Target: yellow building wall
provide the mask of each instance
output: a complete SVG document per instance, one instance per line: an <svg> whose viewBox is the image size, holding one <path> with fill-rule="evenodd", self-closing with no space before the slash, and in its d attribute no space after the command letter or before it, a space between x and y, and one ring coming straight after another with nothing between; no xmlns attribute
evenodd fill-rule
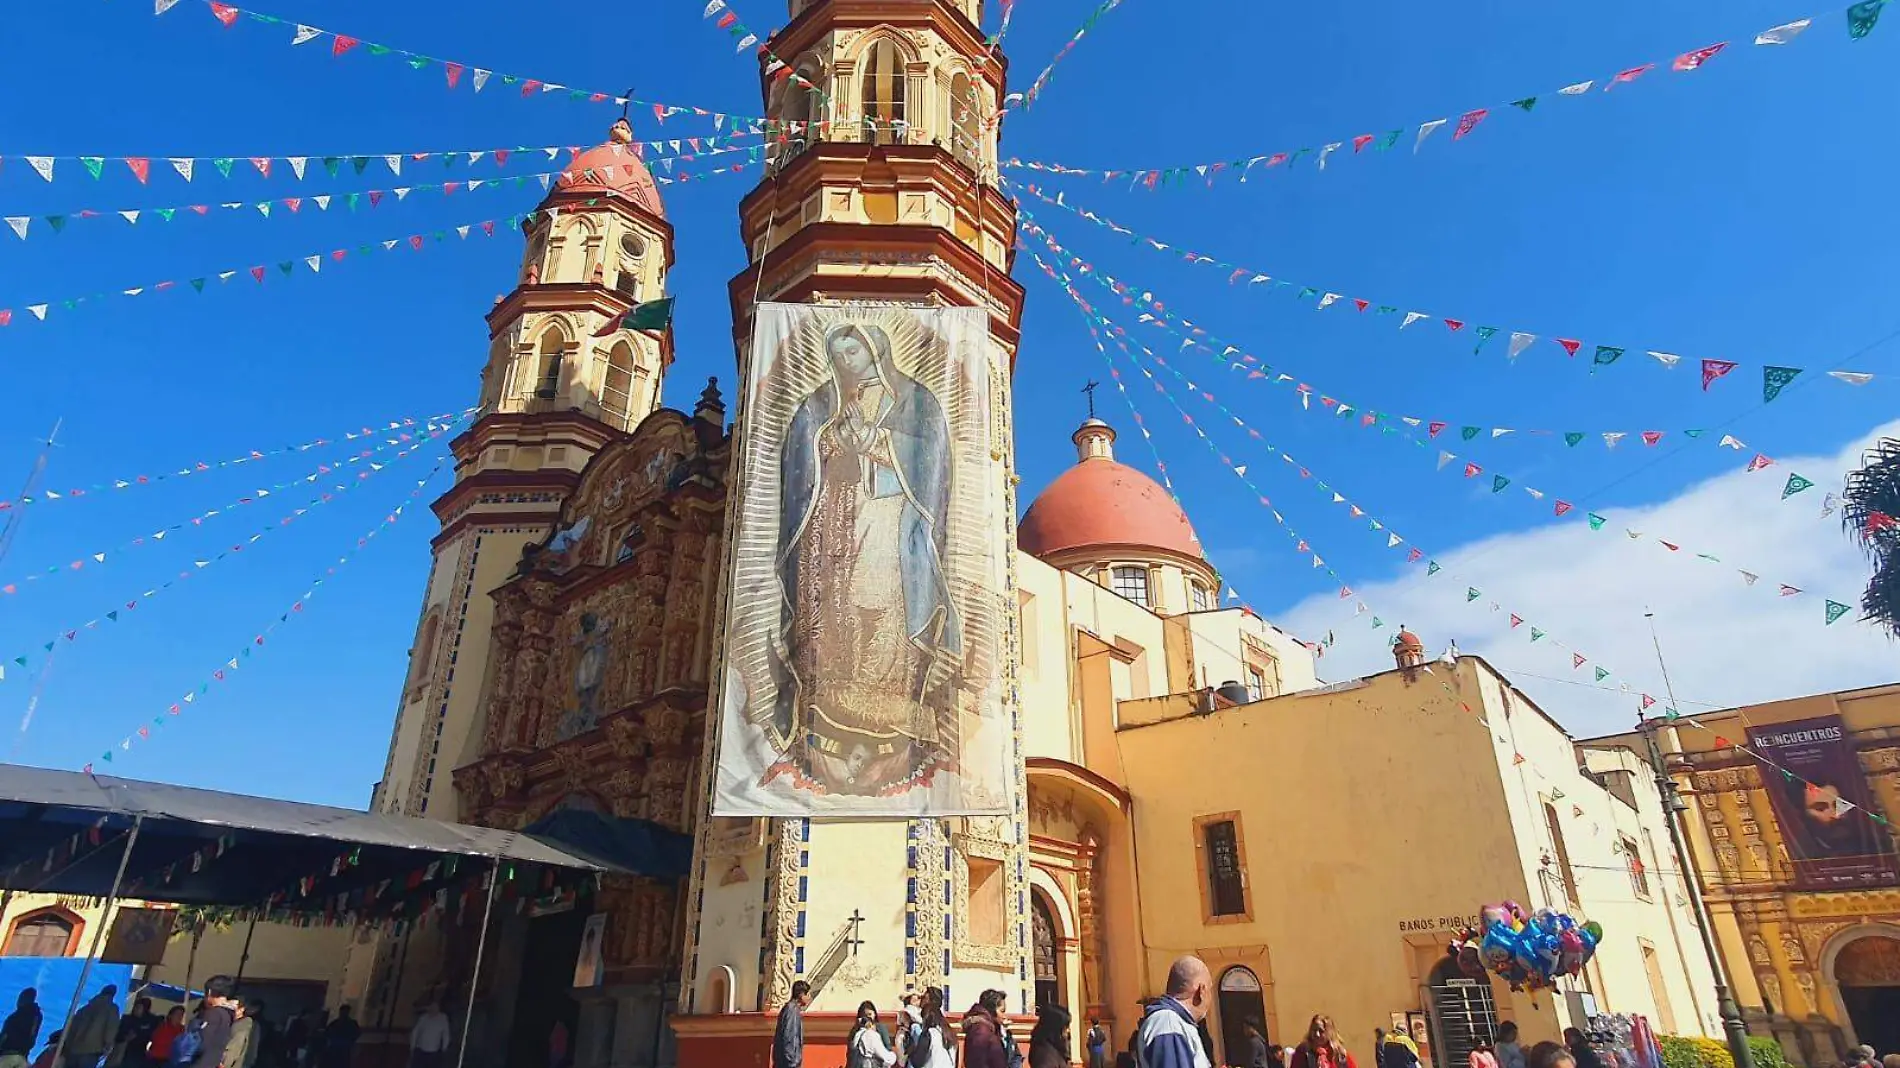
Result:
<svg viewBox="0 0 1900 1068"><path fill-rule="evenodd" d="M242 973L246 980L287 980L325 983L332 1005L340 988L351 932L344 928L317 927L305 928L259 921L251 939L248 960L243 958L248 922L206 929L193 955L191 934L180 930L168 943L161 963L147 968L144 979L182 986L188 978L196 985L216 974L237 976L243 959ZM50 907L61 907L77 915L83 923L74 956L86 956L92 948L93 938L105 916L103 899L47 894L21 894L14 896L0 916L0 937L11 931L18 917ZM143 902L130 902L124 907L143 907Z"/></svg>
<svg viewBox="0 0 1900 1068"><path fill-rule="evenodd" d="M1640 945L1653 943L1689 1033L1701 1033L1689 991L1709 986L1677 946L1665 897L1640 902L1611 847L1617 828L1659 830L1660 805L1634 810L1579 772L1575 743L1479 660L1465 657L1454 670L1441 664L1409 681L1397 671L1201 716L1183 716L1181 701L1167 708L1124 706L1123 721L1160 720L1117 735L1133 793L1147 990L1159 991L1172 957L1196 952L1216 970L1244 964L1261 978L1272 1037L1295 1041L1313 1013L1331 1014L1350 1047L1366 1053L1373 1028L1388 1026L1393 1011L1421 1011L1421 988L1455 925L1473 919L1483 904L1511 898L1531 908L1547 903L1603 922L1607 934L1591 979L1601 1000L1622 1011L1652 1008ZM1241 919L1205 919L1197 818L1230 813L1240 826L1251 910ZM1548 835L1538 796L1558 792L1583 815L1562 808L1561 822L1580 878L1575 910L1540 876ZM1500 1019L1516 1019L1529 1041L1554 1038L1572 1022L1559 997L1513 993L1493 982Z"/></svg>

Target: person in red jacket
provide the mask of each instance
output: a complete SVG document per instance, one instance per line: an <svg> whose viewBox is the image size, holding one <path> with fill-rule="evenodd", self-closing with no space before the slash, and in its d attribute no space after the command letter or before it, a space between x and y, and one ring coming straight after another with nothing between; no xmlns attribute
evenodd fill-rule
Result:
<svg viewBox="0 0 1900 1068"><path fill-rule="evenodd" d="M1325 1014L1317 1014L1311 1019L1305 1040L1296 1049L1291 1061L1291 1068L1356 1068L1356 1063L1337 1036L1333 1021Z"/></svg>
<svg viewBox="0 0 1900 1068"><path fill-rule="evenodd" d="M1009 1060L1006 1054L999 1011L1002 997L995 991L985 991L977 1003L971 1006L963 1018L964 1050L960 1068L1008 1068Z"/></svg>

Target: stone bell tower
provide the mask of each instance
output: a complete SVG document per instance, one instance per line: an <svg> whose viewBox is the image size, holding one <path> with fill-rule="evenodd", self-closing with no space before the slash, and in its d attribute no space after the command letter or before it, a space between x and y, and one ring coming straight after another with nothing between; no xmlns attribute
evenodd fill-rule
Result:
<svg viewBox="0 0 1900 1068"><path fill-rule="evenodd" d="M522 227L528 243L516 286L487 313L491 345L481 380L482 418L453 442L456 483L433 504L443 528L433 543L433 562L383 777L372 807L379 811L454 820L461 816L448 772L472 757L490 636L492 603L488 595L518 564L523 547L545 538L588 461L609 441L631 430L660 405L661 381L673 354L673 334L601 329L635 304L662 296L673 257L673 235L653 179L632 146L632 128L623 118L605 143L575 155Z"/></svg>
<svg viewBox="0 0 1900 1068"><path fill-rule="evenodd" d="M791 19L759 52L768 123L768 174L739 206L748 266L728 284L741 377L748 379L754 307L760 302L979 308L1000 354L992 373L992 458L1005 502L995 520L1013 546L1015 509L1009 375L1019 340L1023 290L1010 275L1017 221L1013 204L997 186L998 117L1005 91L1005 60L985 45L980 0L790 0ZM709 715L679 1010L673 1021L682 1068L749 1063L769 1047L774 1015L800 979L814 986L805 1039L813 1063L834 1063L859 1000L893 1006L905 988L944 987L959 1009L990 988L1005 990L1012 1012L1029 1007L1027 849L1020 728L1010 750L1015 770L1014 811L1000 816L905 819L712 818L710 814L719 726ZM1020 651L1011 625L1005 664L1012 722ZM743 438L748 414L742 404L734 440ZM724 654L716 650L713 677L719 685ZM1004 597L1016 604L1012 565ZM732 573L730 546L721 575Z"/></svg>

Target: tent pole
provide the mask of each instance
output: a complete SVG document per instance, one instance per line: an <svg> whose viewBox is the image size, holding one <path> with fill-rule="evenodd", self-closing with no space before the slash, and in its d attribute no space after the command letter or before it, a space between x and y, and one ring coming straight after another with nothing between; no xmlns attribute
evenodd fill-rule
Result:
<svg viewBox="0 0 1900 1068"><path fill-rule="evenodd" d="M379 1066L386 1064L388 1051L392 1044L389 1040L389 1027L399 1006L408 948L413 934L413 926L405 929L400 936L400 950L391 995L383 1010L378 1028L383 1032L383 1049L377 1058Z"/></svg>
<svg viewBox="0 0 1900 1068"><path fill-rule="evenodd" d="M139 837L143 815L136 816L120 859L111 888L103 909L77 983L69 1004L67 1015L60 1032L60 1040L55 1049L52 1064L61 1064L66 1043L71 1031L71 1022L78 1009L93 963L98 957L114 905L117 901L130 856Z"/></svg>
<svg viewBox="0 0 1900 1068"><path fill-rule="evenodd" d="M254 909L251 916L238 967L233 982L234 993L239 984L241 984L248 959L257 921L257 914Z"/></svg>
<svg viewBox="0 0 1900 1068"><path fill-rule="evenodd" d="M461 1039L457 1051L456 1068L464 1068L468 1042L477 993L477 989L494 902L499 883L499 855L492 862L480 933L475 958L469 981L469 989Z"/></svg>

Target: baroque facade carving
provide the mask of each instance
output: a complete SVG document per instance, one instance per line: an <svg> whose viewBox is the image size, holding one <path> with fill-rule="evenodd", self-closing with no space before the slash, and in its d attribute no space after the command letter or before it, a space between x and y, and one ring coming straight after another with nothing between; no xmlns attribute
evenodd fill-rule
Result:
<svg viewBox="0 0 1900 1068"><path fill-rule="evenodd" d="M728 443L717 395L709 387L696 418L664 409L647 418L634 433L607 446L591 461L548 538L526 549L512 577L496 591L480 757L453 773L469 819L483 825L522 828L565 806L619 818L647 819L675 832L692 832L685 795L700 757L711 625L707 567L721 538ZM604 955L614 982L651 981L676 973L681 960L678 890L671 884L631 876L606 879L597 906L609 916Z"/></svg>

